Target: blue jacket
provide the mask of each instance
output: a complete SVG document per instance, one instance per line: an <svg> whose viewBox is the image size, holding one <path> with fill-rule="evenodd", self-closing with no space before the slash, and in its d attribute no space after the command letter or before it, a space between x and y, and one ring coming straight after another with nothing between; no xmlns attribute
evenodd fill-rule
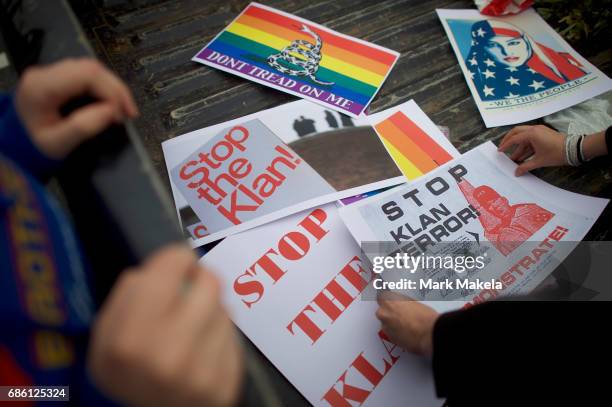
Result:
<svg viewBox="0 0 612 407"><path fill-rule="evenodd" d="M89 270L72 226L64 212L47 192L43 185L61 163L47 157L36 148L16 113L12 97L8 95L0 96L0 367L0 385L70 385L70 400L79 404L98 405L106 401L89 381L85 372L85 359L89 330L94 312L89 279Z"/></svg>

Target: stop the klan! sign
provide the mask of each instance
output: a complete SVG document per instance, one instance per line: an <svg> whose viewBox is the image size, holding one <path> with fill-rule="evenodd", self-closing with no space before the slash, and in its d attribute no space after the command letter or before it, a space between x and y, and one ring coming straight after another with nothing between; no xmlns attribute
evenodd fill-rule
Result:
<svg viewBox="0 0 612 407"><path fill-rule="evenodd" d="M171 171L172 180L196 214L209 233L218 232L271 212L335 191L315 170L284 143L259 120L255 119L223 130L203 144Z"/></svg>

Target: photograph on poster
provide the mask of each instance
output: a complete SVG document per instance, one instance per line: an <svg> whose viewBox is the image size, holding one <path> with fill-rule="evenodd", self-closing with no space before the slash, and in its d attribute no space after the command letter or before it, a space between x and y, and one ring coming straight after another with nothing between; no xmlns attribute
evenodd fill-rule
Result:
<svg viewBox="0 0 612 407"><path fill-rule="evenodd" d="M515 124L539 118L574 105L612 89L612 82L609 78L576 52L531 8L515 16L493 17L483 15L474 10L452 10L438 9L437 12L453 48L474 99L487 127Z"/></svg>
<svg viewBox="0 0 612 407"><path fill-rule="evenodd" d="M312 22L258 3L250 3L235 20L194 56L193 60L256 82L306 99L354 117L361 115L379 90L399 56L397 52L339 33Z"/></svg>

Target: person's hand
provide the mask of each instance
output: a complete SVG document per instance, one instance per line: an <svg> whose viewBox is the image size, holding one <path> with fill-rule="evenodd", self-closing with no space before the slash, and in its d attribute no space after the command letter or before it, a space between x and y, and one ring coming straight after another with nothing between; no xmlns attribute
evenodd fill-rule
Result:
<svg viewBox="0 0 612 407"><path fill-rule="evenodd" d="M116 76L94 59L69 59L48 66L27 68L19 83L15 98L16 110L37 147L50 158L59 159L63 158L83 141L98 134L110 125L138 115L138 109L127 86ZM62 118L60 110L68 101L82 96L91 96L95 102L77 109L67 116Z"/></svg>
<svg viewBox="0 0 612 407"><path fill-rule="evenodd" d="M380 291L377 298L379 306L375 316L381 321L383 331L389 338L393 342L403 348L415 354L428 356L432 354L433 348L433 328L439 314L431 308L407 297L390 291Z"/></svg>
<svg viewBox="0 0 612 407"><path fill-rule="evenodd" d="M97 317L90 343L88 359L88 369L95 384L110 397L127 405L146 406L179 406L183 405L226 406L234 404L239 396L243 370L242 352L233 326L220 303L220 287L215 277L197 265L195 257L188 248L173 246L161 250L140 267L123 272Z"/></svg>
<svg viewBox="0 0 612 407"><path fill-rule="evenodd" d="M565 135L542 125L534 126L519 126L515 127L506 134L498 147L498 151L505 152L509 150L512 146L517 146L510 157L513 161L521 163L516 170L515 175L520 176L527 172L538 168L545 167L566 165L565 148Z"/></svg>

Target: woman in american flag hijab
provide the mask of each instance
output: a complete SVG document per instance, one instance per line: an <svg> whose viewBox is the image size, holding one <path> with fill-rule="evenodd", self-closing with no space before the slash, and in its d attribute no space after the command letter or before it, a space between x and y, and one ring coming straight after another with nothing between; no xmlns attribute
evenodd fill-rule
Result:
<svg viewBox="0 0 612 407"><path fill-rule="evenodd" d="M483 101L506 99L527 95L545 90L584 76L587 72L583 69L581 64L568 53L556 51L542 44L535 41L527 34L511 24L496 20L482 20L473 24L471 28L471 47L466 63L469 75Z"/></svg>

